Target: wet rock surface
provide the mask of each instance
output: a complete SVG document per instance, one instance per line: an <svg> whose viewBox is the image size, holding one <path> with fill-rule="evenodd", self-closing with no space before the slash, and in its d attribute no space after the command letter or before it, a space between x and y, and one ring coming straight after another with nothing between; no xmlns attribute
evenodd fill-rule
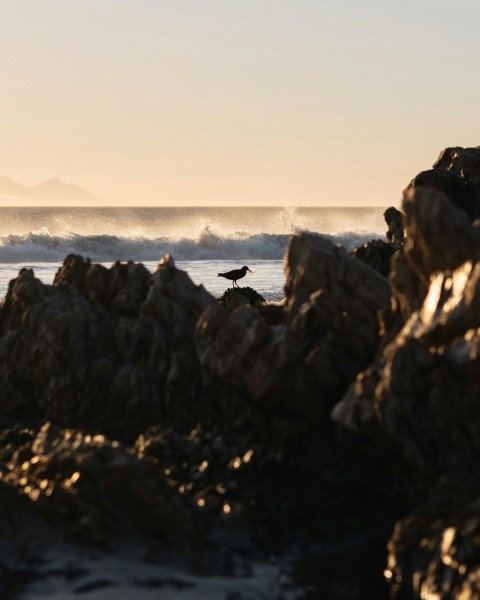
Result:
<svg viewBox="0 0 480 600"><path fill-rule="evenodd" d="M32 539L53 547L58 543L117 549L122 544L142 543L142 561L158 568L180 563L187 573L250 581L258 564L270 560L279 576L262 596L280 600L391 598L480 598L479 458L480 454L480 230L476 221L480 148L447 148L430 171L423 172L405 189L401 212L391 206L385 213L387 236L349 254L316 234L293 235L285 259L285 304L268 306L250 287L227 291L219 302L190 280L167 255L153 274L141 265L116 263L109 269L78 256L68 256L51 286L44 285L25 269L10 285L0 316L0 533L17 552L16 560L0 553L0 593L12 599L48 572L41 550L31 549ZM132 588L196 593L198 584L188 577L147 573L130 580ZM71 571L76 592L86 597L119 584L111 575L85 575L80 564L57 568L59 578ZM238 586L224 591L219 598L263 597ZM29 532L29 558L20 552L22 533Z"/></svg>

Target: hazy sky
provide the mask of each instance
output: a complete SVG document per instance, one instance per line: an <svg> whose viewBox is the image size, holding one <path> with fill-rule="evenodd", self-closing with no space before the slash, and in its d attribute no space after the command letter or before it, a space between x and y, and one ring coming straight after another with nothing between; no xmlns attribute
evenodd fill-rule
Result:
<svg viewBox="0 0 480 600"><path fill-rule="evenodd" d="M55 176L88 189L105 204L220 205L386 205L397 203L402 189L417 172L431 166L441 149L450 145L480 145L480 68L480 0L175 0L0 0L0 173L29 186Z"/></svg>

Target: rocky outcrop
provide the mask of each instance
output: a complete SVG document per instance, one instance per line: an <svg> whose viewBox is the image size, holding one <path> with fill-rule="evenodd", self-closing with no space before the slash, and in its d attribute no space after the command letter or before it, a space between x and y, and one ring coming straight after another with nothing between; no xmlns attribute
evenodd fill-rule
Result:
<svg viewBox="0 0 480 600"><path fill-rule="evenodd" d="M466 149L458 147L444 149L431 169L420 173L413 179L404 191L404 198L413 190L428 187L444 193L451 203L466 213L470 221L480 218L480 147Z"/></svg>
<svg viewBox="0 0 480 600"><path fill-rule="evenodd" d="M352 249L351 254L354 258L363 262L385 277L388 277L391 270L391 261L393 254L401 249L405 242L405 233L402 213L392 206L384 212L384 216L388 229L386 233L387 241L381 239L371 240L358 247Z"/></svg>
<svg viewBox="0 0 480 600"><path fill-rule="evenodd" d="M14 428L4 430L0 435L0 466L2 470L2 485L29 500L30 513L41 517L51 524L64 529L67 538L109 548L122 538L135 534L158 539L170 544L179 552L190 553L200 541L201 533L193 514L165 477L159 477L158 470L152 461L140 458L118 441L112 441L100 434L93 435L77 430L60 430L47 422L39 430Z"/></svg>
<svg viewBox="0 0 480 600"><path fill-rule="evenodd" d="M237 308L248 305L257 306L266 302L264 297L251 287L240 287L236 288L228 288L218 300L218 301L227 312L231 312Z"/></svg>
<svg viewBox="0 0 480 600"><path fill-rule="evenodd" d="M401 249L405 242L405 233L402 213L394 207L389 207L384 213L384 218L388 228L386 235L388 241L394 251Z"/></svg>
<svg viewBox="0 0 480 600"><path fill-rule="evenodd" d="M358 247L352 249L351 253L354 258L363 262L385 277L389 276L391 258L394 252L392 246L388 243L380 239L379 239L369 241Z"/></svg>
<svg viewBox="0 0 480 600"><path fill-rule="evenodd" d="M258 302L254 291L243 287L223 296L224 308L165 257L153 275L141 265L115 263L110 270L77 256L68 256L52 287L44 285L27 269L12 282L0 313L0 406L3 424L0 436L0 532L9 530L8 512L16 509L20 522L32 517L57 521L72 538L98 544L114 543L123 534L164 539L170 549L191 554L232 557L239 539L243 556L272 555L296 548L295 574L323 598L387 598L386 581L394 598L480 598L479 438L480 424L480 229L476 220L480 149L448 148L432 169L417 176L404 193L402 212L390 207L385 213L388 241L372 242L352 256L318 235L300 234L291 238L285 260L285 302L281 307Z"/></svg>
<svg viewBox="0 0 480 600"><path fill-rule="evenodd" d="M10 285L0 316L0 408L4 414L17 416L38 415L66 425L90 425L103 428L123 426L134 427L187 415L195 418L196 402L201 377L195 350L193 334L196 320L204 309L215 300L200 286L195 286L184 272L178 270L170 257L163 258L153 276L141 265L116 263L110 270L75 256L69 256L57 275L53 286L45 285L36 279L32 271L24 269Z"/></svg>
<svg viewBox="0 0 480 600"><path fill-rule="evenodd" d="M358 372L368 364L375 354L379 338L379 324L377 311L389 309L390 293L387 281L373 270L352 258L342 249L317 235L303 234L291 238L286 257L286 301L281 320L278 312L246 306L235 310L230 316L217 306L209 307L197 324L197 350L206 383L231 422L240 417L244 419L253 413L259 416L255 420L267 420L273 430L280 429L298 435L306 424L313 426L328 422L326 418L329 410Z"/></svg>
<svg viewBox="0 0 480 600"><path fill-rule="evenodd" d="M468 180L480 178L480 146L476 147L465 148L461 147L449 147L443 150L434 164L432 168L439 169L444 169L448 171L452 171L458 174L464 179Z"/></svg>
<svg viewBox="0 0 480 600"><path fill-rule="evenodd" d="M432 188L421 187L408 191L403 203L407 239L403 252L398 255L391 278L394 296L406 319L398 334L385 345L372 365L362 373L333 412L334 421L345 434L360 436L391 457L411 505L411 515L397 524L390 542L387 573L397 597L426 597L430 594L442 598L479 597L477 572L479 547L475 535L477 521L473 507L480 496L478 472L480 410L477 402L480 384L478 359L480 343L480 232L470 221L464 211L453 204L446 195Z"/></svg>

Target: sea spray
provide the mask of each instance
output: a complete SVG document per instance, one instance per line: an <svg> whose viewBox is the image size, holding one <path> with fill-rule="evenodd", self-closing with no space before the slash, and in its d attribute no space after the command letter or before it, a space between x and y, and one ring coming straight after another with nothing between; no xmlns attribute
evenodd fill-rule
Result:
<svg viewBox="0 0 480 600"><path fill-rule="evenodd" d="M120 260L149 261L156 260L168 252L179 260L246 260L250 259L281 260L287 247L289 235L263 233L251 235L241 232L227 237L214 232L207 227L196 239L187 238L173 239L169 237L159 237L151 239L143 237L112 235L83 235L74 233L64 236L30 232L23 235L8 235L0 237L0 263L49 262L61 263L65 256L72 253L88 256L92 260L98 262ZM333 242L342 244L347 250L377 236L373 233L363 233L345 232L338 235L324 235Z"/></svg>

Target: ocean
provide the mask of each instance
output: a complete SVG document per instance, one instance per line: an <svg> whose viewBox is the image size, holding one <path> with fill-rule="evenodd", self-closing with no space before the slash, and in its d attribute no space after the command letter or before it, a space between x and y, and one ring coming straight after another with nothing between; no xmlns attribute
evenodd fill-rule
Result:
<svg viewBox="0 0 480 600"><path fill-rule="evenodd" d="M320 233L349 250L373 238L384 238L386 229L382 207L320 207L278 208L248 207L119 208L91 207L56 208L48 207L0 207L0 298L4 297L10 280L16 277L22 267L32 268L36 276L45 283L50 284L67 254L76 253L109 267L114 260L142 262L153 272L161 256L167 253L172 255L177 266L187 271L194 282L202 285L215 296L219 296L230 285L225 279L217 277L217 273L247 265L254 271L239 284L253 287L269 301L282 301L284 283L283 258L288 242L289 235L303 231Z"/></svg>

